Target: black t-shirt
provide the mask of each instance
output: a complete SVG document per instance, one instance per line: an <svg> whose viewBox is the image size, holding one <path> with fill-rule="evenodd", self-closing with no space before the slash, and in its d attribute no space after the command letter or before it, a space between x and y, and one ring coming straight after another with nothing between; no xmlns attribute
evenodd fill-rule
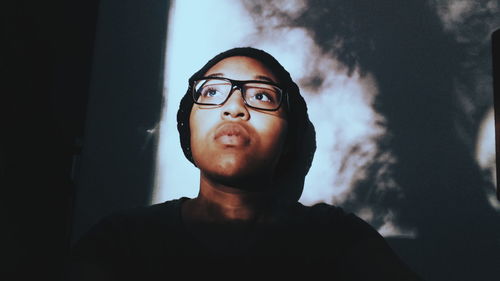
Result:
<svg viewBox="0 0 500 281"><path fill-rule="evenodd" d="M70 280L161 280L179 274L183 276L202 274L205 278L224 277L237 279L242 275L254 275L271 274L283 277L296 277L303 273L309 276L326 276L334 280L420 280L417 276L397 257L382 237L368 224L352 214L347 214L340 208L325 204L317 204L309 208L297 202L279 221L269 225L256 225L246 231L244 235L228 241L224 246L212 247L196 238L204 233L196 235L186 229L181 216L181 204L189 198L182 198L147 207L139 208L109 216L92 228L74 247L71 260Z"/></svg>

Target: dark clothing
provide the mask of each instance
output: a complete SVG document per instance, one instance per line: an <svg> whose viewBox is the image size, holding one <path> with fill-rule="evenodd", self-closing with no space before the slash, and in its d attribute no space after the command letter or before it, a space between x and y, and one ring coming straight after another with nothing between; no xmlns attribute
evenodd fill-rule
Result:
<svg viewBox="0 0 500 281"><path fill-rule="evenodd" d="M279 222L271 225L255 225L245 231L246 235L228 241L224 247L212 248L201 242L184 226L181 215L181 204L189 198L183 198L151 206L136 209L111 216L103 220L78 242L73 252L71 274L74 280L155 280L166 279L173 274L180 273L184 276L201 272L206 277L230 277L232 272L240 275L277 273L282 277L305 273L320 276L326 272L328 279L339 280L419 280L398 258L379 234L371 227L353 214L347 214L340 208L324 204L318 204L309 208L297 202ZM238 275L233 275L233 279L239 279Z"/></svg>

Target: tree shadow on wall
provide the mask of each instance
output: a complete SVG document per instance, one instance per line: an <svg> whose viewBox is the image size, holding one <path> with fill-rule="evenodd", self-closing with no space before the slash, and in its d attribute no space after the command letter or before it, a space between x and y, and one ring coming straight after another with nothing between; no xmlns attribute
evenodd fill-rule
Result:
<svg viewBox="0 0 500 281"><path fill-rule="evenodd" d="M477 52L488 52L489 42L474 45L472 41L460 42L450 33L444 31L435 8L424 1L312 1L307 1L307 8L298 16L291 16L266 2L250 5L251 11L257 14L267 13L280 18L284 25L306 28L325 53L329 53L354 71L373 74L378 84L380 94L376 97L375 109L387 119L388 134L379 142L382 148L369 167L369 177L355 186L352 202L348 201L343 207L354 211L362 205L371 205L379 214L379 219L391 209L397 214L397 222L400 226L416 229L417 238L387 238L390 244L408 264L426 280L489 280L500 273L500 216L489 204L484 193L484 187L492 184L484 177L473 156L473 144L481 116L491 104L492 96L475 99L478 80L477 68L490 69L488 55L478 56ZM382 154L388 151L397 157L397 162L390 167L390 176L398 188L384 188L379 184L381 167L385 165ZM457 100L457 80L462 90L474 102L472 115ZM493 14L483 13L472 21L491 20ZM469 35L484 35L485 30L470 30ZM485 25L474 25L480 29Z"/></svg>

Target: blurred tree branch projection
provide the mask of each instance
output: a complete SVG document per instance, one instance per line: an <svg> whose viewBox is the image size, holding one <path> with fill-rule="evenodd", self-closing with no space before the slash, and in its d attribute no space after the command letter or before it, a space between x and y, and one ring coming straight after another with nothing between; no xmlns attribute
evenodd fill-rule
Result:
<svg viewBox="0 0 500 281"><path fill-rule="evenodd" d="M371 224L380 228L388 218L395 220L399 227L416 230L417 238L393 244L403 254L411 248L421 250L419 254L410 254L406 257L427 280L449 279L476 280L482 275L488 281L498 270L493 261L499 258L500 217L498 213L487 200L486 194L494 188L492 175L485 172L476 159L475 153L481 123L493 105L491 69L490 35L494 28L500 26L500 9L497 1L393 1L389 0L375 1L322 1L318 0L300 1L262 1L243 1L248 11L252 14L260 30L275 28L302 28L308 32L322 51L344 65L347 72L352 75L355 71L375 78L379 93L375 98L374 109L384 117L387 133L376 140L379 148L367 168L367 175L355 183L352 192L343 206L361 215L368 210ZM319 74L314 83L318 87L325 79Z"/></svg>

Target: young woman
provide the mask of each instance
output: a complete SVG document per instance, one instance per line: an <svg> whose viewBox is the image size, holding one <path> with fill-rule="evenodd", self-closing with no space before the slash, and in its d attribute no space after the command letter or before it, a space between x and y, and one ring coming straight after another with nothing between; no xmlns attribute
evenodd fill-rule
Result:
<svg viewBox="0 0 500 281"><path fill-rule="evenodd" d="M106 218L89 232L76 246L73 255L73 276L80 277L86 275L113 280L117 279L156 280L175 273L190 274L184 269L191 268L205 274L217 276L229 272L266 273L270 270L281 275L292 276L307 269L310 274L326 273L335 280L419 280L399 259L376 231L355 215L346 213L340 208L324 204L307 207L298 202L315 150L315 132L307 113L307 108L298 88L282 65L266 52L251 48L235 48L217 55L190 78L187 92L181 101L177 117L182 148L185 155L200 171L199 195L195 198L182 198L151 206L128 211Z"/></svg>

